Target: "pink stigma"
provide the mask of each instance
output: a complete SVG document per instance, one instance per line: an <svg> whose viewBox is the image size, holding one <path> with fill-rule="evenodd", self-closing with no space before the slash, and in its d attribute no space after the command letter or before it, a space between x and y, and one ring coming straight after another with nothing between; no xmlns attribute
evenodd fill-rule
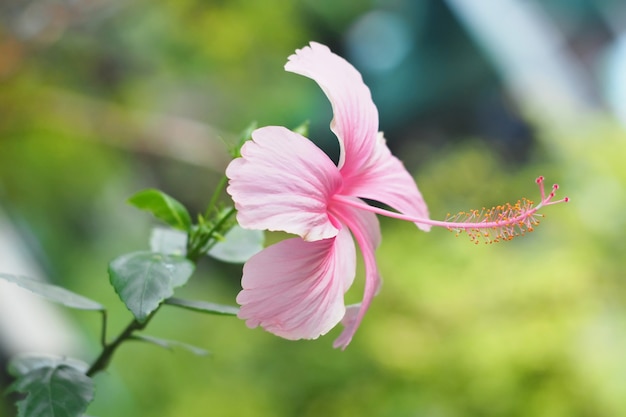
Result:
<svg viewBox="0 0 626 417"><path fill-rule="evenodd" d="M525 198L520 199L515 204L507 203L478 210L463 211L453 215L448 214L445 221L441 221L414 217L367 205L365 202L348 199L341 196L334 196L336 200L348 205L393 218L436 227L443 227L458 234L465 233L469 236L471 241L477 244L481 242L490 243L496 243L502 241L507 241L533 231L544 215L537 212L544 207L570 201L569 196L558 200L553 200L559 187L557 183L553 185L550 193L546 195L543 175L534 180L539 185L541 200L536 206L533 201Z"/></svg>
<svg viewBox="0 0 626 417"><path fill-rule="evenodd" d="M471 210L467 212L461 212L453 216L449 215L446 219L449 224L447 228L458 235L464 232L468 235L471 241L477 244L481 242L490 243L496 243L502 241L507 241L519 236L523 236L528 232L532 232L539 223L539 219L544 215L537 212L543 207L570 201L569 197L565 197L559 200L552 201L560 185L554 184L549 195L545 193L544 177L540 176L534 181L539 185L541 201L538 205L534 206L532 201L525 198L520 199L514 204L507 203L489 208L491 209Z"/></svg>

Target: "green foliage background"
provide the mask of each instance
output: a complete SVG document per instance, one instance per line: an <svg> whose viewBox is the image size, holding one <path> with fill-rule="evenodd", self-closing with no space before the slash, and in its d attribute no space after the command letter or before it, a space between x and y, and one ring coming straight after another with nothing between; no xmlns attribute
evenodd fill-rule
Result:
<svg viewBox="0 0 626 417"><path fill-rule="evenodd" d="M460 144L413 154L415 147L397 146L399 158L421 162L410 166L435 218L444 218L448 212L527 197L538 199L534 178L540 174L560 183L571 204L546 208L546 217L536 232L507 244L474 246L442 229L426 234L400 221L382 220L384 240L378 254L384 285L350 347L344 353L330 347L339 329L316 341L289 342L258 330L251 331L238 319L197 315L165 306L149 327L150 334L206 347L213 355L200 359L182 350L169 353L149 345L128 343L116 356L110 372L96 377L97 394L88 414L96 416L408 416L609 417L626 414L626 289L624 284L626 180L624 131L603 114L583 116L575 126L535 125L540 140L525 164L510 166L479 138L465 138ZM143 187L158 187L202 213L227 159L221 140L229 140L252 121L296 127L305 119L330 120L330 109L313 83L281 70L287 56L311 40L333 40L368 7L365 2L211 1L180 1L107 3L61 15L28 39L14 35L8 7L0 29L0 203L23 231L52 280L110 307L112 333L126 324L130 316L108 284L106 263L123 252L146 249L151 217L124 204L127 197ZM238 291L241 267L205 260L181 295L232 305ZM205 167L162 151L154 126L166 126L173 149L192 133L170 126L175 115L212 128L203 141L210 150ZM97 352L99 318L88 314L66 312L84 338L83 360L90 361ZM359 300L359 284L348 295L349 300ZM0 405L0 415L11 415L11 406Z"/></svg>

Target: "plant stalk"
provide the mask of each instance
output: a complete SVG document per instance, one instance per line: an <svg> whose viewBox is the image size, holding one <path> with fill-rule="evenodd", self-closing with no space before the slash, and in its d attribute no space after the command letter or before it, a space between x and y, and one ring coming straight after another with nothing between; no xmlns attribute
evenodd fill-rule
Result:
<svg viewBox="0 0 626 417"><path fill-rule="evenodd" d="M158 308L151 313L143 323L140 322L135 319L132 320L113 342L104 345L104 348L96 360L95 360L86 373L87 376L92 377L97 373L107 368L117 348L125 341L131 338L134 332L138 330L143 330L158 310Z"/></svg>

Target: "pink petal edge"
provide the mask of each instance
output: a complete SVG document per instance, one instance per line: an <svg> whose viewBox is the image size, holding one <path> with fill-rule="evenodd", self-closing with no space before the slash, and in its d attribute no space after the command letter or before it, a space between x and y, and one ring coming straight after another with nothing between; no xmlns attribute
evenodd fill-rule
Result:
<svg viewBox="0 0 626 417"><path fill-rule="evenodd" d="M385 204L404 214L425 219L429 219L429 211L413 177L408 172L401 161L391 154L382 133L379 133L376 145L375 151L366 167L356 175L343 178L342 194L374 200ZM416 223L417 227L424 231L429 231L431 227L427 225Z"/></svg>
<svg viewBox="0 0 626 417"><path fill-rule="evenodd" d="M371 199L384 203L405 214L423 218L429 218L428 208L413 178L406 170L402 162L391 154L381 133L377 132L378 126L378 112L372 100L370 91L363 81L359 72L343 58L331 52L329 47L311 41L310 45L298 50L289 57L284 69L310 78L317 82L330 100L333 110L334 116L331 128L338 138L341 148L339 166L344 182L342 194ZM419 228L425 231L431 230L429 225L417 224Z"/></svg>
<svg viewBox="0 0 626 417"><path fill-rule="evenodd" d="M356 270L356 255L354 243L348 229L340 229L337 237L313 242L307 242L299 238L292 238L270 246L251 258L245 265L242 281L243 289L236 298L241 307L238 317L245 320L248 327L253 328L259 326L276 335L290 340L305 339L314 339L325 334L335 326L345 315L344 294L353 282Z"/></svg>
<svg viewBox="0 0 626 417"><path fill-rule="evenodd" d="M378 270L375 257L375 252L381 241L380 227L377 217L372 213L354 208L349 206L341 206L337 207L333 206L331 210L333 210L341 221L348 226L357 242L362 253L365 267L365 286L363 298L356 313L351 310L350 315L342 320L345 326L343 331L333 344L334 347L344 349L348 346L357 330L374 297L378 292L381 285L381 281Z"/></svg>
<svg viewBox="0 0 626 417"><path fill-rule="evenodd" d="M370 157L374 149L378 127L378 111L373 102L369 88L365 85L359 72L345 59L331 52L327 46L312 41L310 45L298 50L288 58L285 70L305 76L315 81L322 89L331 103L333 111L333 120L331 124L331 129L339 140L341 152L338 166L344 175L351 175L360 170Z"/></svg>
<svg viewBox="0 0 626 417"><path fill-rule="evenodd" d="M227 191L231 196L237 210L237 220L242 227L251 229L282 231L299 235L304 239L312 241L336 236L339 224L327 214L327 204L329 199L343 183L337 168L327 155L308 139L283 127L270 126L255 130L252 134L252 140L245 143L241 150L241 157L231 161L225 172L230 181Z"/></svg>

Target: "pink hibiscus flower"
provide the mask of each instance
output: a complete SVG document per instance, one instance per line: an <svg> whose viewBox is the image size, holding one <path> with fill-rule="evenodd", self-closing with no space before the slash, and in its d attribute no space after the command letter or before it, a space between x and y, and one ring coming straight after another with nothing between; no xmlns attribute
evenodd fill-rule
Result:
<svg viewBox="0 0 626 417"><path fill-rule="evenodd" d="M558 202L551 201L557 186L547 197L543 192L543 177L538 179L542 192L542 202L536 206L527 200L479 212L473 211L456 216L453 221L430 221L426 204L412 177L397 158L392 155L378 129L378 112L359 72L344 59L332 53L326 46L313 42L289 57L285 70L310 77L320 86L331 102L334 115L331 128L340 142L340 158L337 165L310 140L283 127L271 126L256 129L241 150L241 157L232 161L225 172L229 180L228 192L234 200L239 224L245 228L288 232L299 236L274 244L255 255L244 265L241 291L236 300L241 306L239 315L250 328L260 326L270 332L287 339L314 339L326 333L340 322L346 327L333 346L344 348L349 344L380 285L380 279L374 253L381 239L376 213L413 222L425 232L432 226L442 226L458 232L466 231L474 240L496 241L524 233L538 223L538 208ZM362 303L345 308L344 295L353 283L356 269L355 239L362 253L365 267L365 287ZM368 205L363 198L381 202L398 211L393 212Z"/></svg>

